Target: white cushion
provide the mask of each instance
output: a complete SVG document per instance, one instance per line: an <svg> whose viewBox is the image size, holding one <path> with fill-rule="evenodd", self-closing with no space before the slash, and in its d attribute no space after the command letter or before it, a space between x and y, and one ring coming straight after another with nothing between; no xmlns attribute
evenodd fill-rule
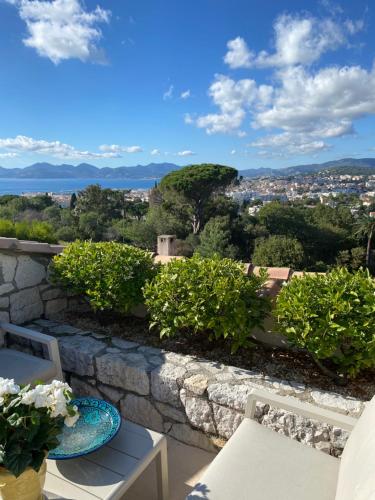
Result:
<svg viewBox="0 0 375 500"><path fill-rule="evenodd" d="M16 383L21 384L31 383L38 380L48 381L56 376L56 368L53 362L30 355L26 353L11 349L4 349L0 349L0 377L15 379Z"/></svg>
<svg viewBox="0 0 375 500"><path fill-rule="evenodd" d="M335 496L339 463L338 459L279 434L253 420L245 418L235 433L214 460L187 499L192 500L204 499L209 500L334 500Z"/></svg>
<svg viewBox="0 0 375 500"><path fill-rule="evenodd" d="M342 455L336 496L336 500L375 500L375 396L368 404L350 436L345 447Z"/></svg>

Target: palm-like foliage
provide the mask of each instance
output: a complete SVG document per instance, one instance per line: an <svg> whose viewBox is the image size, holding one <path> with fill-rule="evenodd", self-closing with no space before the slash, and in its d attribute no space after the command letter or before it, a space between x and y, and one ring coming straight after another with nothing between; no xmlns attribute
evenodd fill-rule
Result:
<svg viewBox="0 0 375 500"><path fill-rule="evenodd" d="M366 265L368 269L370 265L371 251L372 239L375 233L375 217L368 215L363 215L356 225L356 235L365 237L367 238L366 261Z"/></svg>

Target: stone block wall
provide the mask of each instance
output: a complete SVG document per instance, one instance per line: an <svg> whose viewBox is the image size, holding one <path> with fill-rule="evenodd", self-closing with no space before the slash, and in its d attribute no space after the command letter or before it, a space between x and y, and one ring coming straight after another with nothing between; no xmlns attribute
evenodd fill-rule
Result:
<svg viewBox="0 0 375 500"><path fill-rule="evenodd" d="M42 317L51 317L60 312L80 306L81 302L75 297L71 296L59 288L50 284L48 280L48 266L53 256L61 250L60 246L43 243L24 242L10 238L0 238L0 320L19 324Z"/></svg>
<svg viewBox="0 0 375 500"><path fill-rule="evenodd" d="M308 387L292 381L278 379L259 373L188 356L165 351L117 338L112 338L51 321L41 319L25 326L58 337L62 365L66 378L77 395L88 395L105 399L116 405L125 418L152 429L169 435L182 442L209 450L214 450L223 445L234 432L243 419L247 397L252 388L263 388L276 394L289 396L346 414L358 417L365 406L362 401ZM258 403L257 418L260 423L311 446L336 456L340 455L348 436L346 432L338 428L306 419L287 411ZM22 349L32 350L35 346L23 344Z"/></svg>

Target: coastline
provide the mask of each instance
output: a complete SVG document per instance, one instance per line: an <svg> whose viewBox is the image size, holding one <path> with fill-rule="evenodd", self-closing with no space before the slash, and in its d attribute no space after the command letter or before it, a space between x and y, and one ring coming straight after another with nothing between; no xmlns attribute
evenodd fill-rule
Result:
<svg viewBox="0 0 375 500"><path fill-rule="evenodd" d="M133 179L125 178L121 179L105 178L53 178L49 179L43 178L8 178L2 177L0 180L0 196L9 194L30 196L47 193L53 195L70 195L75 192L85 189L88 185L97 184L104 188L109 188L119 190L127 190L143 192L147 191L155 185L161 178L154 178Z"/></svg>

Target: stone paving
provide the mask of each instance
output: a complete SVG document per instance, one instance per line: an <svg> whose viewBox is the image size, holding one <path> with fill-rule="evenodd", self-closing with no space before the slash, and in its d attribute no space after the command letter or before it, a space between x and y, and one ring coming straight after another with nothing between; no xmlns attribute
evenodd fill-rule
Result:
<svg viewBox="0 0 375 500"><path fill-rule="evenodd" d="M260 373L158 349L88 331L83 331L71 326L41 318L25 326L54 336L58 339L63 370L77 395L89 395L106 399L117 405L124 417L157 431L165 433L184 443L212 451L221 445L231 436L243 419L247 397L252 388L264 388L277 394L291 396L335 411L359 417L364 405L362 401L308 387L298 383L266 376ZM339 457L347 438L347 432L327 425L307 420L291 413L258 403L256 416L259 422L300 441ZM24 343L20 348L35 351L37 346Z"/></svg>

